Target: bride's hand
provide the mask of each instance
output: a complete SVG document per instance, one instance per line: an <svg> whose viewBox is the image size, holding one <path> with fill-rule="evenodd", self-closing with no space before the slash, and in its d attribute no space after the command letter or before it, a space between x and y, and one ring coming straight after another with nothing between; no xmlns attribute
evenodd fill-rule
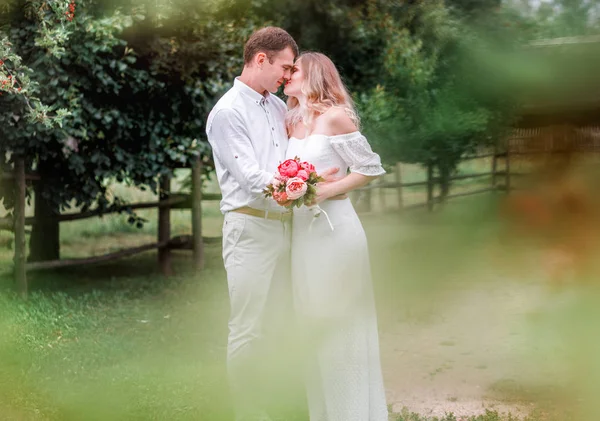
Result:
<svg viewBox="0 0 600 421"><path fill-rule="evenodd" d="M326 200L342 200L348 197L346 193L337 194L333 188L333 182L323 182L317 184L316 189L316 195L314 201L311 203L307 203L308 206L313 206L317 205Z"/></svg>
<svg viewBox="0 0 600 421"><path fill-rule="evenodd" d="M318 184L317 185L317 193L315 199L315 204L317 205L331 197L330 188L329 189L330 183L320 183Z"/></svg>

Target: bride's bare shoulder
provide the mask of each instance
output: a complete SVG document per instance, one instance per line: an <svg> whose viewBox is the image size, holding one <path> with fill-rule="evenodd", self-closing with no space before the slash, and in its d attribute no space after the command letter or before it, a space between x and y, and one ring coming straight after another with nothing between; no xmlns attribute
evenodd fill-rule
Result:
<svg viewBox="0 0 600 421"><path fill-rule="evenodd" d="M327 134L332 136L345 134L354 132L358 130L355 123L345 108L339 107L332 107L321 116L323 127L327 132Z"/></svg>

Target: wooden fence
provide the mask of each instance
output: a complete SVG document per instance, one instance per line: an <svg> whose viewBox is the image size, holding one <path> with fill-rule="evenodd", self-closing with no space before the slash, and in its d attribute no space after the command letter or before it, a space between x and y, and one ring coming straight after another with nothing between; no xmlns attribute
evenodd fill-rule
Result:
<svg viewBox="0 0 600 421"><path fill-rule="evenodd" d="M220 200L220 194L203 194L201 188L200 163L192 169L192 194L171 193L170 188L170 179L165 178L160 181L159 200L152 202L133 203L111 208L107 211L92 210L76 213L56 215L55 219L59 222L71 221L95 217L105 214L132 210L158 208L158 229L156 242L87 258L64 259L35 262L27 262L25 227L36 224L36 217L25 218L26 194L27 183L39 181L39 175L25 173L23 159L17 159L13 174L5 174L1 177L14 181L16 189L16 200L12 218L0 218L0 229L14 231L14 274L15 284L20 294L26 297L28 288L27 272L38 270L101 263L126 257L158 248L158 262L162 273L167 276L172 273L171 258L171 251L177 249L193 250L193 263L198 270L204 266L204 244L221 241L219 237L209 238L202 237L202 201ZM439 180L434 174L433 167L429 166L427 172L427 179L423 181L403 183L401 179L401 163L397 163L395 170L395 182L374 183L357 191L370 195L371 190L396 189L399 210L425 207L429 210L433 210L435 204L440 202L440 198L434 196L434 187ZM483 173L463 174L451 177L451 181L485 177L491 177L491 183L488 187L446 196L446 199L500 190L508 191L510 187L509 154L504 152L483 154L465 157L464 161L492 157L491 171ZM171 237L170 220L171 209L191 209L192 235ZM427 198L426 202L406 205L404 201L403 188L426 186ZM506 170L498 171L498 160L505 158ZM367 212L371 210L371 199L369 198L367 209L362 209ZM497 184L503 178L504 184Z"/></svg>
<svg viewBox="0 0 600 421"><path fill-rule="evenodd" d="M444 200L495 191L504 191L508 192L511 188L510 158L508 152L495 153L493 152L463 157L462 161L492 158L490 171L455 175L449 178L451 185L454 181L481 178L491 178L489 186L455 194L449 194L444 197L435 195L435 187L440 182L440 178L436 176L434 168L431 164L426 167L426 179L422 181L410 182L402 182L402 163L397 163L393 171L395 182L387 182L382 178L379 183L373 183L356 191L361 195L366 197L366 201L356 197L356 202L362 202L361 210L365 212L372 212L374 199L370 192L379 191L379 211L387 208L385 193L385 189L395 189L397 198L397 205L393 210L402 210L425 207L431 212L435 206ZM426 191L426 200L422 202L405 204L404 189L413 187L424 187ZM504 169L500 170L499 161L504 160Z"/></svg>
<svg viewBox="0 0 600 421"><path fill-rule="evenodd" d="M175 249L192 250L195 269L202 269L204 265L204 243L220 241L219 237L205 239L202 235L202 201L220 200L220 194L202 194L201 160L192 169L192 194L170 193L170 178L160 179L159 201L128 204L118 207L113 207L106 211L93 210L69 214L56 215L54 219L58 223L95 217L105 214L132 210L158 208L158 224L157 241L152 243L125 249L110 253L86 258L64 259L35 262L27 262L26 243L26 227L37 223L36 217L25 218L26 200L26 190L28 182L34 183L40 179L39 175L26 173L24 159L16 159L13 173L1 175L1 179L13 181L16 190L13 217L0 218L0 229L14 231L14 276L16 288L22 296L26 297L28 289L27 272L36 270L92 264L123 258L154 249L158 249L158 262L162 273L168 276L172 273L171 251ZM191 209L192 235L171 237L170 213L171 209Z"/></svg>
<svg viewBox="0 0 600 421"><path fill-rule="evenodd" d="M159 201L127 204L119 207L113 207L106 211L92 210L76 213L56 215L54 220L59 223L97 217L104 214L133 210L158 208L158 220L157 241L155 242L101 255L84 258L63 259L34 262L27 262L26 227L37 223L36 216L25 217L27 184L39 181L40 177L36 174L26 173L24 160L16 159L13 174L2 174L2 178L14 182L16 193L13 217L0 218L0 229L14 231L14 278L17 289L23 296L27 295L28 286L27 279L28 272L37 270L93 264L115 260L158 248L158 262L162 273L167 276L172 274L171 251L175 249L183 249L192 250L194 264L197 269L204 267L204 243L220 241L220 238L203 238L202 233L202 201L220 200L220 194L203 194L201 187L201 167L199 162L192 170L192 194L171 193L170 188L170 179L164 178L160 180ZM434 186L439 180L434 175L433 168L429 166L427 181L403 183L401 179L401 162L396 165L396 183L375 183L359 190L363 193L369 193L373 189L383 189L392 188L397 191L399 210L426 206L430 211L439 200L434 195ZM451 198L501 189L496 183L500 176L505 178L504 186L510 186L510 177L508 171L497 171L497 161L503 157L507 157L507 153L492 153L468 157L464 159L493 158L491 172L454 176L451 180L462 180L493 175L491 184L488 188L447 196ZM170 212L174 209L191 209L192 235L171 237ZM425 186L427 190L427 201L423 203L404 205L403 188Z"/></svg>
<svg viewBox="0 0 600 421"><path fill-rule="evenodd" d="M26 219L25 212L27 183L39 181L39 175L26 173L24 160L16 159L13 174L0 174L0 181L8 179L14 182L16 190L16 201L12 218L0 218L0 229L14 230L14 275L17 289L23 296L27 295L27 271L91 264L122 258L153 249L158 249L158 261L163 274L168 275L172 274L171 259L171 250L178 249L192 250L195 268L200 269L204 266L204 246L205 242L220 241L220 238L202 238L202 201L220 200L220 194L203 194L202 189L200 160L192 169L192 194L171 193L169 178L161 179L159 200L154 202L137 203L111 208L109 212L94 210L78 213L58 215L54 218L59 222L70 221L94 217L111 212L153 208L158 208L158 230L156 242L102 255L86 258L33 262L27 263L25 227L36 223L36 217ZM496 191L510 192L513 188L512 177L526 175L511 170L511 159L520 155L545 154L580 152L600 152L600 127L577 128L566 126L538 129L515 130L512 136L501 145L486 153L464 157L462 161L491 158L490 171L456 175L450 178L450 182L469 179L490 178L489 186L447 195L443 198L435 195L435 186L441 181L435 174L433 166L428 165L426 180L414 182L402 182L401 162L394 168L394 182L381 181L359 189L358 194L368 196L363 211L371 211L373 198L371 192L377 189L380 193L380 209L385 209L385 196L381 193L388 189L394 189L397 194L397 210L426 207L430 211L443 200ZM192 235L171 237L170 214L171 209L191 209ZM403 189L423 186L426 190L426 201L406 205Z"/></svg>
<svg viewBox="0 0 600 421"><path fill-rule="evenodd" d="M443 200L489 192L498 191L509 192L520 186L514 186L513 179L527 176L528 172L516 171L511 167L514 162L522 158L536 158L553 155L581 154L600 153L600 126L555 125L546 127L523 129L514 129L510 136L491 150L485 153L463 157L462 161L491 158L490 171L456 175L450 178L451 183L460 180L483 178L491 178L488 186L458 193L450 194L443 198L434 194L434 187L440 180L435 175L433 166L429 165L426 172L426 179L422 181L407 183L402 182L402 163L398 163L394 169L395 182L385 182L382 177L379 183L374 183L358 190L359 195L366 196L366 201L356 197L355 201L363 204L362 209L367 212L373 209L374 196L370 194L373 190L379 192L379 209L387 208L384 191L388 189L396 190L398 203L394 210L400 210L425 207L430 211ZM402 188L424 186L427 192L425 201L406 205Z"/></svg>

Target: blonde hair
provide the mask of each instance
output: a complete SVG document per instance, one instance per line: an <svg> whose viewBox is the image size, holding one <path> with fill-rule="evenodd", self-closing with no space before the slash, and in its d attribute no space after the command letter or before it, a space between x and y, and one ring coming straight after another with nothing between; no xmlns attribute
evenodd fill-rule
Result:
<svg viewBox="0 0 600 421"><path fill-rule="evenodd" d="M360 121L353 101L342 81L340 75L333 62L325 54L314 52L304 52L298 58L296 65L301 64L304 74L304 80L302 84L301 91L306 98L306 106L302 106L296 97L289 97L287 102L288 110L286 117L286 125L290 128L301 122L307 127L307 134L311 131L312 125L316 116L322 114L333 107L341 107L359 129Z"/></svg>

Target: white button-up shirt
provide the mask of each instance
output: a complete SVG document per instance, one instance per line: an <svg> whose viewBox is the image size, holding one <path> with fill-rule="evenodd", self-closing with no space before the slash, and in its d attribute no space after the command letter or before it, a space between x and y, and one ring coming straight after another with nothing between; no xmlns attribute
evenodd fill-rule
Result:
<svg viewBox="0 0 600 421"><path fill-rule="evenodd" d="M222 195L220 209L222 213L246 206L258 209L279 212L284 211L273 199L264 197L263 190L273 179L273 175L280 163L284 160L288 142L285 124L286 105L281 99L268 93L264 96L254 90L236 78L234 85L217 103L210 112L206 127L207 138L212 148L216 172Z"/></svg>

